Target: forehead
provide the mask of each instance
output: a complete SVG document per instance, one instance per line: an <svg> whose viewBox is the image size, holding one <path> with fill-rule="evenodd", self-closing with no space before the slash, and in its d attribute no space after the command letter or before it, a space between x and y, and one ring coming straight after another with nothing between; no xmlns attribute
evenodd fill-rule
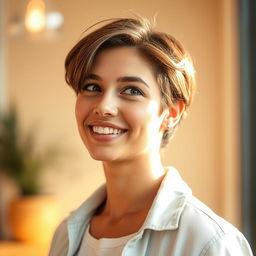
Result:
<svg viewBox="0 0 256 256"><path fill-rule="evenodd" d="M92 68L91 72L96 74L102 77L111 78L126 76L136 76L146 80L150 83L156 83L154 68L150 61L145 58L136 48L130 47L119 47L117 48L111 48L100 51L97 56L94 62L93 68Z"/></svg>

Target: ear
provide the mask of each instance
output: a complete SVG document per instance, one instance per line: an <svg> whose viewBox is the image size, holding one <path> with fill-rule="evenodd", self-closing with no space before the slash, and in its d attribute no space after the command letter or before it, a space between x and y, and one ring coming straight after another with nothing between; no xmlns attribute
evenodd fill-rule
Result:
<svg viewBox="0 0 256 256"><path fill-rule="evenodd" d="M184 112L185 108L185 103L182 101L178 101L168 108L166 108L164 112L163 112L165 116L161 127L164 131L169 128L175 127L179 122Z"/></svg>

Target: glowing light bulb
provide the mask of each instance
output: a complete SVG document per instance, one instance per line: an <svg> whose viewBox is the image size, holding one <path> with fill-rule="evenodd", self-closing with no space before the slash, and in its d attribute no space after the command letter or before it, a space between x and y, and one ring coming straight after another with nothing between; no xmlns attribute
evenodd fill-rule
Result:
<svg viewBox="0 0 256 256"><path fill-rule="evenodd" d="M60 28L62 25L64 21L64 19L61 13L56 11L54 12L50 12L46 14L45 27L48 29L56 30Z"/></svg>
<svg viewBox="0 0 256 256"><path fill-rule="evenodd" d="M33 32L39 32L44 29L45 23L45 4L43 0L30 0L30 1L27 6L25 18L25 26L28 31Z"/></svg>

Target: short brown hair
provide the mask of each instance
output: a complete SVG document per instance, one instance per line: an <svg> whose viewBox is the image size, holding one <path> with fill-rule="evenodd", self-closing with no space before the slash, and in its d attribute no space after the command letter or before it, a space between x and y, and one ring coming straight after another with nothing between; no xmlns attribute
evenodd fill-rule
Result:
<svg viewBox="0 0 256 256"><path fill-rule="evenodd" d="M190 55L179 42L173 37L165 33L161 32L155 30L148 20L141 18L138 19L124 18L122 19L113 19L107 24L97 29L83 37L71 50L68 54L65 61L65 67L66 71L65 78L68 84L78 93L85 80L87 74L91 71L96 57L100 51L108 48L125 46L134 47L146 57L152 63L156 70L156 79L160 88L162 99L162 107L168 107L178 101L183 101L185 105L185 114L191 104L195 89L194 68ZM162 139L162 147L167 144L174 131L166 130Z"/></svg>

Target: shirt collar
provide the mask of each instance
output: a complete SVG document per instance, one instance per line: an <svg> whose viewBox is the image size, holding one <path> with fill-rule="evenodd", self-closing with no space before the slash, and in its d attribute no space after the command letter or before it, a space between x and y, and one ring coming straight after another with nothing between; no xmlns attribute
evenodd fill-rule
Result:
<svg viewBox="0 0 256 256"><path fill-rule="evenodd" d="M188 196L192 194L191 190L185 182L184 182L175 168L169 167L166 175L161 184L157 194L153 202L146 219L139 232L137 232L142 234L145 229L162 230L170 230L177 229L178 227L180 217L185 205ZM68 230L70 246L68 255L74 255L70 252L76 251L81 241L86 228L89 223L91 218L99 206L106 198L106 186L105 184L100 187L75 211L70 215L68 222Z"/></svg>
<svg viewBox="0 0 256 256"><path fill-rule="evenodd" d="M180 217L185 205L188 196L192 194L191 190L185 182L184 182L176 169L172 167L170 167L163 181L153 202L147 217L141 229L168 230L177 229L178 227Z"/></svg>
<svg viewBox="0 0 256 256"><path fill-rule="evenodd" d="M94 213L102 202L105 200L106 196L106 187L107 186L103 185L97 189L78 209L71 213L70 217L68 218L68 222L67 227L68 231L69 243L68 256L71 256L76 255L78 249L79 249L85 230L89 223Z"/></svg>

